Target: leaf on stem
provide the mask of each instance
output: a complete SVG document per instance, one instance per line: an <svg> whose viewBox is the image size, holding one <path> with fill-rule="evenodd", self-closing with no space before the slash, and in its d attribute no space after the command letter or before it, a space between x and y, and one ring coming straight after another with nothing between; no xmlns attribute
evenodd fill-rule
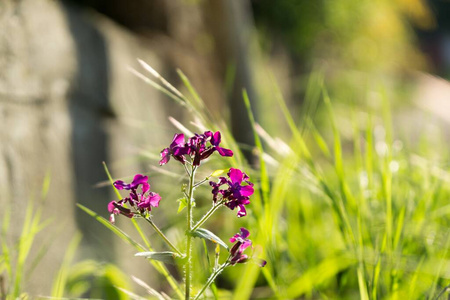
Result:
<svg viewBox="0 0 450 300"><path fill-rule="evenodd" d="M175 259L181 257L177 253L169 251L165 251L161 252L139 252L134 255L136 256L143 257L163 262L173 264L175 264Z"/></svg>
<svg viewBox="0 0 450 300"><path fill-rule="evenodd" d="M222 246L226 249L228 250L229 249L228 245L213 233L206 229L202 228L199 228L197 229L191 233L192 236L201 238L209 240L216 244L218 244Z"/></svg>
<svg viewBox="0 0 450 300"><path fill-rule="evenodd" d="M217 169L219 170L215 170L213 173L212 172L210 176L215 177L217 177L228 171L230 169Z"/></svg>
<svg viewBox="0 0 450 300"><path fill-rule="evenodd" d="M187 199L184 197L177 200L178 203L179 201L179 205L177 213L180 213L186 206L187 208Z"/></svg>

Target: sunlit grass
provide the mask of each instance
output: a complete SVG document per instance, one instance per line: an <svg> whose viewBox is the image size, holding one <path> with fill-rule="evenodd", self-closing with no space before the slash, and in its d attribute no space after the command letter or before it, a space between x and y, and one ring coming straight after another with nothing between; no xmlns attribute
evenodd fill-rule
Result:
<svg viewBox="0 0 450 300"><path fill-rule="evenodd" d="M255 135L256 154L259 158L259 166L251 173L259 192L252 197L252 213L236 224L259 228L253 238L261 248L269 264L261 270L254 265L238 266L223 273L228 282L234 282L233 299L276 297L280 299L304 297L308 298L415 299L432 299L449 283L449 264L448 173L448 165L435 163L448 159L446 152L430 143L409 143L399 139L399 132L394 132L391 106L388 98L380 91L380 108L363 111L360 107L348 105L345 111L334 108L332 99L328 96L320 74L312 74L305 100L306 111L302 120L295 120L278 92L277 104L291 133L291 140L281 142L277 136L270 136L250 117ZM223 131L225 143L236 145L223 121L211 120L194 89L183 75L183 80L192 96L182 96L186 102L192 97L193 118L202 121L202 127ZM328 122L318 128L314 125L314 113L319 105ZM233 165L249 168L239 155ZM250 113L250 102L244 91L243 98ZM431 153L435 159L426 159ZM344 126L339 122L345 118Z"/></svg>

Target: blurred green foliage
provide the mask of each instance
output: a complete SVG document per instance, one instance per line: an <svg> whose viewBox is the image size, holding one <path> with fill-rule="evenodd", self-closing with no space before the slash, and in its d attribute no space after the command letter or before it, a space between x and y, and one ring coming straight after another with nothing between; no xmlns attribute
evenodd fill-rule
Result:
<svg viewBox="0 0 450 300"><path fill-rule="evenodd" d="M449 282L450 252L450 222L448 205L450 173L449 155L439 131L407 132L403 133L394 127L396 111L383 89L379 89L370 99L376 99L376 104L361 106L350 103L333 104L324 86L322 73L313 73L307 86L305 107L311 109L300 122L294 118L279 91L275 91L273 110L279 110L289 130L290 140L283 141L275 135L269 135L250 117L255 138L255 152L259 158L259 166L249 166L244 160L226 126L221 120L213 119L199 101L193 87L185 80L192 94L178 99L187 102L196 124L203 128L222 131L224 143L236 153L231 165L248 171L257 191L252 197L248 217L237 219L226 210L204 225L224 239L232 235L242 225L251 230L255 248L268 262L264 269L252 264L238 265L225 271L207 295L237 299L257 299L261 298L290 299L304 298L309 299L434 299ZM210 271L214 245L196 242L194 290L198 290ZM323 127L316 127L314 110L321 105L326 117ZM197 204L204 205L208 200L206 195L197 198ZM244 99L250 112L250 104L244 92ZM162 201L175 203L176 198ZM178 131L187 129L177 124ZM198 207L205 212L208 207Z"/></svg>

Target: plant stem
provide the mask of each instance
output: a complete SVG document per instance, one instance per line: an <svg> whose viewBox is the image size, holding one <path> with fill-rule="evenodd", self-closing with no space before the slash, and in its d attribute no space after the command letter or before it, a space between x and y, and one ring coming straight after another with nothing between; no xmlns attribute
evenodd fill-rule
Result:
<svg viewBox="0 0 450 300"><path fill-rule="evenodd" d="M209 180L209 177L206 177L206 178L199 182L195 184L194 188L195 188L199 186Z"/></svg>
<svg viewBox="0 0 450 300"><path fill-rule="evenodd" d="M197 167L193 165L190 173L186 168L186 170L189 175L189 187L187 203L187 241L186 252L187 260L186 264L185 283L186 284L185 291L185 299L188 300L190 299L190 290L191 280L192 266L191 255L192 247L191 243L192 239L192 234L191 236L193 222L192 213L192 205L194 186L195 174Z"/></svg>
<svg viewBox="0 0 450 300"><path fill-rule="evenodd" d="M202 288L197 294L194 298L194 300L197 300L209 286L213 283L216 278L229 264L230 263L226 262L223 264L218 268L214 270L214 271L210 276L205 284Z"/></svg>
<svg viewBox="0 0 450 300"><path fill-rule="evenodd" d="M182 257L185 255L179 250L176 247L164 234L154 223L150 218L144 217L144 218L154 229L168 245L172 250Z"/></svg>
<svg viewBox="0 0 450 300"><path fill-rule="evenodd" d="M210 210L202 217L192 229L192 231L194 231L199 228L202 224L206 222L213 213L222 205L224 201L222 200L212 206Z"/></svg>

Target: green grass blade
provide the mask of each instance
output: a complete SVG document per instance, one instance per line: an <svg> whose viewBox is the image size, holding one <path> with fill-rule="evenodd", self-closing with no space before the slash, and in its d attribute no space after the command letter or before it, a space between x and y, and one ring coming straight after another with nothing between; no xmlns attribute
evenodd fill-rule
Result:
<svg viewBox="0 0 450 300"><path fill-rule="evenodd" d="M81 204L77 204L78 207L96 220L102 224L110 230L117 236L128 244L132 246L139 251L148 251L148 249L141 245L128 235L116 226L112 224L107 220L93 211Z"/></svg>
<svg viewBox="0 0 450 300"><path fill-rule="evenodd" d="M325 281L336 276L337 273L353 265L356 262L352 260L345 257L338 257L331 257L324 260L317 266L308 270L298 278L291 283L286 292L288 299L294 299L312 291Z"/></svg>
<svg viewBox="0 0 450 300"><path fill-rule="evenodd" d="M264 151L262 145L261 140L255 128L255 121L254 116L252 112L249 98L247 93L244 89L243 94L243 98L248 114L252 128L255 144L258 150L259 156L260 170L261 184L262 198L264 203L267 204L269 196L270 182L268 174L267 169L263 156Z"/></svg>
<svg viewBox="0 0 450 300"><path fill-rule="evenodd" d="M65 254L62 264L55 278L54 278L51 296L55 298L62 298L64 295L64 291L66 284L69 272L70 265L74 258L79 245L82 239L82 236L78 231L75 235L70 242Z"/></svg>
<svg viewBox="0 0 450 300"><path fill-rule="evenodd" d="M121 239L132 246L140 252L151 251L151 249L148 249L141 245L116 226L112 224L107 220L88 208L80 204L77 204L78 207L94 218L99 222L109 229ZM166 279L171 286L177 294L177 295L182 300L184 296L178 285L176 281L169 273L164 265L158 262L150 261L157 271L161 273Z"/></svg>

